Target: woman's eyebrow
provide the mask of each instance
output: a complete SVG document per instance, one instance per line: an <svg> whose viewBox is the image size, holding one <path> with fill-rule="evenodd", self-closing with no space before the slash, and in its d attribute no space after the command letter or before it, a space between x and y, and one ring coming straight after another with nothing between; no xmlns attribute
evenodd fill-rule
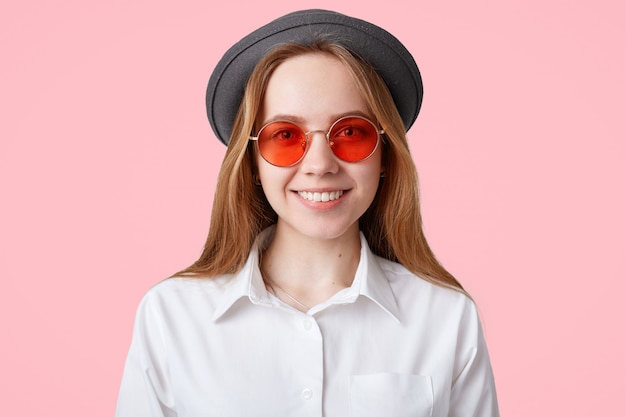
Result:
<svg viewBox="0 0 626 417"><path fill-rule="evenodd" d="M263 126L269 123L277 121L288 121L293 122L297 124L303 124L305 123L305 119L303 117L294 115L284 114L277 114L266 120L261 124Z"/></svg>
<svg viewBox="0 0 626 417"><path fill-rule="evenodd" d="M287 121L295 123L295 124L304 125L306 124L306 120L304 117L295 115L287 114L277 114L262 122L261 126L263 126L276 121ZM329 126L333 123L341 118L348 116L360 116L369 119L373 118L368 114L359 110L353 110L355 111L350 111L334 114L329 117Z"/></svg>

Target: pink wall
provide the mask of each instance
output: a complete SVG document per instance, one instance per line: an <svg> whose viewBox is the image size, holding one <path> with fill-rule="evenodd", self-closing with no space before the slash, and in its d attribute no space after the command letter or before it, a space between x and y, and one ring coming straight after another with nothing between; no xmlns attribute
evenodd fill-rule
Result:
<svg viewBox="0 0 626 417"><path fill-rule="evenodd" d="M212 3L208 1L49 1L4 2L0 7L0 201L0 330L0 389L4 415L112 416L137 301L150 285L190 263L198 254L206 233L217 169L225 148L215 140L204 115L204 89L211 70L227 47L261 23L293 9L294 1ZM439 258L468 288L480 305L496 376L503 416L624 416L622 379L626 371L625 293L626 177L626 31L623 1L407 1L391 0L383 2L298 1L298 8L329 7L370 20L392 31L414 54L423 73L426 93L422 114L409 134L421 178L426 231Z"/></svg>

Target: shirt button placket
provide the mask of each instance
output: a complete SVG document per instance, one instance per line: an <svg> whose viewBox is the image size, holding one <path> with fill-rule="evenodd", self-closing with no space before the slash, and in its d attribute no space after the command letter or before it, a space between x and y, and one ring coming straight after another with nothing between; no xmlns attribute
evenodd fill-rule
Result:
<svg viewBox="0 0 626 417"><path fill-rule="evenodd" d="M303 325L304 330L308 331L311 330L312 326L312 322L311 319L307 319L309 318L305 319L304 318Z"/></svg>
<svg viewBox="0 0 626 417"><path fill-rule="evenodd" d="M313 393L312 389L308 388L306 388L302 391L301 396L303 400L308 400L312 398L313 397Z"/></svg>
<svg viewBox="0 0 626 417"><path fill-rule="evenodd" d="M314 317L305 315L299 317L297 324L300 329L300 334L297 338L297 342L299 347L294 353L299 357L302 372L298 376L297 384L300 386L299 399L303 408L302 413L297 415L310 417L322 415L322 382L324 378L323 361L323 344L322 335L317 325Z"/></svg>

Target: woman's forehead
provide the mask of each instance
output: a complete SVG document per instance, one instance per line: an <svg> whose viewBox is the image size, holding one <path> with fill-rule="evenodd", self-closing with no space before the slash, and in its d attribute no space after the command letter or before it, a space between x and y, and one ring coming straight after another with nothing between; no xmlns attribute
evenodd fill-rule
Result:
<svg viewBox="0 0 626 417"><path fill-rule="evenodd" d="M331 121L347 114L361 114L368 116L368 107L354 79L344 64L336 58L321 54L306 54L287 59L277 67L271 76L261 102L259 119L264 122L274 119L281 118L303 123L310 121Z"/></svg>

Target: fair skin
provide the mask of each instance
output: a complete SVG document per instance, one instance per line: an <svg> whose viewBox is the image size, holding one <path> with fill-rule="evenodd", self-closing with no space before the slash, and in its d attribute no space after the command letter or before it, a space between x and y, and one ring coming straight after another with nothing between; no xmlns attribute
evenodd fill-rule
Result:
<svg viewBox="0 0 626 417"><path fill-rule="evenodd" d="M278 216L275 236L262 257L262 271L276 284L273 289L283 301L300 310L307 309L288 298L283 290L309 307L324 301L340 290L351 285L360 258L359 219L374 199L380 179L381 169L381 145L368 159L355 163L343 162L333 154L323 133L314 133L309 139L309 148L303 159L292 167L276 167L257 156L258 172L266 197ZM348 72L341 62L335 58L321 54L308 54L289 59L280 65L271 76L262 104L259 116L259 126L278 119L293 121L306 131L319 130L326 131L335 120L344 115L361 115L374 120ZM328 193L330 201L311 201L307 193Z"/></svg>

